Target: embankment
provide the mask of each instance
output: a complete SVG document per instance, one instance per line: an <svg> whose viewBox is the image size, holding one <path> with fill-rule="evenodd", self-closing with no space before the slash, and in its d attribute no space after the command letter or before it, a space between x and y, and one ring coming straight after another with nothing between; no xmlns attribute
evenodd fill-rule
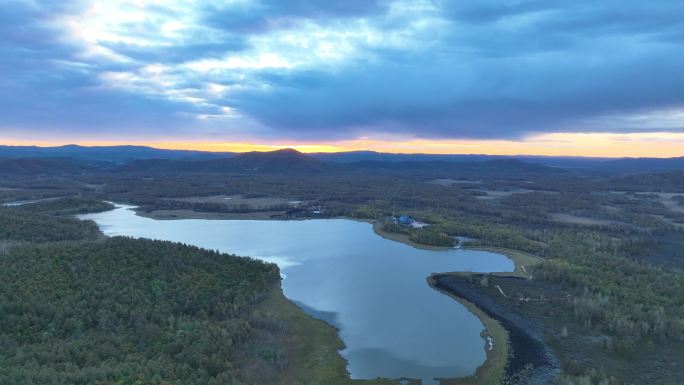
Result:
<svg viewBox="0 0 684 385"><path fill-rule="evenodd" d="M497 320L508 332L510 353L506 368L506 375L511 377L524 370L531 365L531 371L528 377L527 385L538 385L545 384L559 372L559 364L558 360L544 340L544 325L540 320L527 318L507 308L468 280L467 277L453 274L436 274L431 277L435 287L464 299L483 311L489 316Z"/></svg>

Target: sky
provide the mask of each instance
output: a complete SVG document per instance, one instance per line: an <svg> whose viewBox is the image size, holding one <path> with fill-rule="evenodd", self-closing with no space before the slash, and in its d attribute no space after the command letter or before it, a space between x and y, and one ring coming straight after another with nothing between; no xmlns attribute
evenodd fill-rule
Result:
<svg viewBox="0 0 684 385"><path fill-rule="evenodd" d="M633 0L554 1L532 0L356 0L334 1L296 0L123 0L109 1L75 0L54 1L0 0L0 144L146 144L160 147L214 150L245 150L293 147L306 151L370 150L404 152L622 156L684 156L684 3L680 0L639 1Z"/></svg>

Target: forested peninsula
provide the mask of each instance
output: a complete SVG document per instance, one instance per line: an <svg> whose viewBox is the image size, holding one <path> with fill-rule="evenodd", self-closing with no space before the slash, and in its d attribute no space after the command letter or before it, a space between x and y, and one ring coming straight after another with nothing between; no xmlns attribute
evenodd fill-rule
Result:
<svg viewBox="0 0 684 385"><path fill-rule="evenodd" d="M298 383L348 383L344 362L337 352L342 346L334 329L323 322L309 317L282 296L278 266L249 258L223 254L177 243L120 237L105 238L93 222L80 220L64 215L107 210L111 204L70 198L0 209L0 368L0 385L33 384L167 385L229 384Z"/></svg>

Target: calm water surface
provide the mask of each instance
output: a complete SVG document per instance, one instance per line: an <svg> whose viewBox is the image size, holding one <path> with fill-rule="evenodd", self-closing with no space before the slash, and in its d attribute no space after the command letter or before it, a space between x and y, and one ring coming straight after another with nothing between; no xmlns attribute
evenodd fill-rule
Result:
<svg viewBox="0 0 684 385"><path fill-rule="evenodd" d="M295 221L225 220L155 220L138 216L126 206L118 206L114 211L80 216L95 221L107 236L122 235L176 241L233 254L253 257L279 264L283 275L283 288L285 295L309 313L337 327L347 348L341 352L348 361L348 369L352 378L366 379L380 377L422 379L424 384L435 384L434 378L469 376L486 358L484 350L485 342L480 335L483 329L481 322L458 302L430 288L426 282L427 275L434 272L463 271L489 272L513 270L513 264L506 256L486 252L456 249L440 251L421 250L379 237L372 231L372 224L342 219L330 219Z"/></svg>

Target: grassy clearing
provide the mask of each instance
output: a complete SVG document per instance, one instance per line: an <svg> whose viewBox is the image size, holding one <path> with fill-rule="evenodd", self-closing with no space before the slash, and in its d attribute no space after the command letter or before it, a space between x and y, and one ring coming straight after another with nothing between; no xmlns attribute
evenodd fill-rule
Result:
<svg viewBox="0 0 684 385"><path fill-rule="evenodd" d="M531 276L527 268L532 267L541 263L543 259L528 253L511 249L497 247L481 246L469 246L463 248L465 249L491 252L505 255L513 261L515 267L513 272L496 273L492 273L492 275L501 276L509 276L530 279Z"/></svg>
<svg viewBox="0 0 684 385"><path fill-rule="evenodd" d="M243 205L252 209L266 206L285 205L292 203L294 201L288 199L276 197L245 197L241 195L215 195L211 196L198 196L194 197L172 198L174 200L195 203L212 203L221 204L230 207L235 207Z"/></svg>
<svg viewBox="0 0 684 385"><path fill-rule="evenodd" d="M662 203L665 207L672 211L676 213L684 213L684 206L680 205L678 201L674 199L675 197L683 195L682 194L666 193L658 193L657 195L659 196Z"/></svg>
<svg viewBox="0 0 684 385"><path fill-rule="evenodd" d="M472 191L478 191L486 194L479 196L476 198L485 200L500 199L510 196L514 194L520 194L532 192L535 190L524 189L522 188L513 188L515 189L503 190L477 189Z"/></svg>
<svg viewBox="0 0 684 385"><path fill-rule="evenodd" d="M418 249L429 250L446 250L454 247L439 246L427 245L414 242L410 239L409 235L401 233L388 232L382 229L382 222L376 220L373 224L373 229L376 234L383 238L394 241L402 243Z"/></svg>
<svg viewBox="0 0 684 385"><path fill-rule="evenodd" d="M477 184L482 184L483 180L454 179L447 179L441 178L443 179L435 179L427 183L435 184L443 186L450 186L456 184L464 184L468 185Z"/></svg>
<svg viewBox="0 0 684 385"><path fill-rule="evenodd" d="M548 215L551 220L559 223L580 225L593 226L609 226L615 224L624 224L624 222L615 221L604 219L593 218L578 216L570 214L564 213L552 213Z"/></svg>

